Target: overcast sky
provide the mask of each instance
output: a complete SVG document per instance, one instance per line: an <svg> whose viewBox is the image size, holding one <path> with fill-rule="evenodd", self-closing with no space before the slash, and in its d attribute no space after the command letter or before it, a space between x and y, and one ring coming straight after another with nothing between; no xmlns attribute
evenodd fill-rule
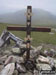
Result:
<svg viewBox="0 0 56 75"><path fill-rule="evenodd" d="M27 5L30 5L34 8L38 8L43 9L50 12L55 15L56 15L56 0L0 0L0 14L11 12L14 12L22 9L27 7Z"/></svg>

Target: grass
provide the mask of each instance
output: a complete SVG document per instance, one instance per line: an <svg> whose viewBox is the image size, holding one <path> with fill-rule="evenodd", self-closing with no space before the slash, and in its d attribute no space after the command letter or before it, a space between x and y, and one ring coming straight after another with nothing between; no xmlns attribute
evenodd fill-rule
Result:
<svg viewBox="0 0 56 75"><path fill-rule="evenodd" d="M31 35L33 39L32 41L32 45L36 46L42 43L49 44L51 44L56 45L56 32L55 31L51 31L55 33L54 35L51 35L47 32L32 32ZM11 31L12 33L21 38L24 39L26 35L26 32L20 31ZM4 24L0 23L0 36L3 30L5 30L8 25L10 25L11 27L11 24ZM15 25L12 24L12 26L13 26ZM17 24L17 26L18 26L18 25Z"/></svg>

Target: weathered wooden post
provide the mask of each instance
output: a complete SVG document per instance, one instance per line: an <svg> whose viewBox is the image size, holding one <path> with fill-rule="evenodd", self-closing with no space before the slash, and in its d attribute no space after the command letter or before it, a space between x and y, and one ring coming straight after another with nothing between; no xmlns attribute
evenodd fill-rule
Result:
<svg viewBox="0 0 56 75"><path fill-rule="evenodd" d="M31 45L31 20L32 8L33 7L29 6L27 8L27 28L26 32L27 30L26 35L26 43L27 55L26 53L27 56L26 57L27 61L30 57L30 53Z"/></svg>

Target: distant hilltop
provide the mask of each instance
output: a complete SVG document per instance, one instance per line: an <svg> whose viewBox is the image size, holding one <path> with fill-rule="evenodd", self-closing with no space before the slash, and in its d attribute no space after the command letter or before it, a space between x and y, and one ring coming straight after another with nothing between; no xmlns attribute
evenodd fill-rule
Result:
<svg viewBox="0 0 56 75"><path fill-rule="evenodd" d="M56 16L47 11L40 9L33 9L32 12L33 13L32 16L32 25L56 25ZM0 22L3 23L17 24L24 25L26 24L26 13L25 15L26 11L24 8L24 10L16 11L18 12L11 13L0 15Z"/></svg>

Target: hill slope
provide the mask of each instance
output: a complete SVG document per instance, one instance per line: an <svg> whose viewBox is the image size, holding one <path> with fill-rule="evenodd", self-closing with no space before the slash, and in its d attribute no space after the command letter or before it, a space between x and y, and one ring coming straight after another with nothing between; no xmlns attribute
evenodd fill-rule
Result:
<svg viewBox="0 0 56 75"><path fill-rule="evenodd" d="M41 9L33 9L32 13L33 11L32 20L32 25L55 25L56 23L56 16L53 15L49 12L45 11ZM26 23L26 14L25 16L26 10L25 9L23 10L21 10L14 13L10 13L2 15L0 15L0 22L6 23L15 24L25 25Z"/></svg>

